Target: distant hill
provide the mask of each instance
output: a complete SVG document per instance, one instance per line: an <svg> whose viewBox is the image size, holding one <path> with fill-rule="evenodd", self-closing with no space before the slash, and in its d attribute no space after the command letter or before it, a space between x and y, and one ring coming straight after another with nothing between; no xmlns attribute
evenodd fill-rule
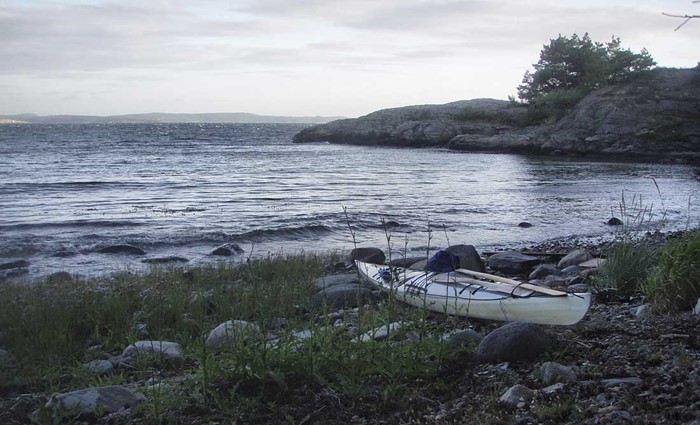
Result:
<svg viewBox="0 0 700 425"><path fill-rule="evenodd" d="M320 124L343 118L344 117L323 117L319 116L311 117L270 116L247 113L204 113L190 114L168 113L148 113L146 114L135 114L104 116L70 115L53 115L43 116L32 114L6 115L0 115L0 124L5 123L61 124L116 123L305 123Z"/></svg>

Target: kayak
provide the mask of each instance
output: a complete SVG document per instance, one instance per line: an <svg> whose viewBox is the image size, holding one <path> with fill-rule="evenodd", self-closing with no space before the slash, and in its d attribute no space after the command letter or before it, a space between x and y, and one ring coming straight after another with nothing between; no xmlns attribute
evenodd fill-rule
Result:
<svg viewBox="0 0 700 425"><path fill-rule="evenodd" d="M569 293L538 286L498 276L461 269L452 272L442 273L414 270L398 267L356 261L355 263L361 277L369 283L392 294L397 299L417 307L440 313L482 319L511 322L517 321L549 325L572 325L580 321L586 314L590 306L591 293Z"/></svg>

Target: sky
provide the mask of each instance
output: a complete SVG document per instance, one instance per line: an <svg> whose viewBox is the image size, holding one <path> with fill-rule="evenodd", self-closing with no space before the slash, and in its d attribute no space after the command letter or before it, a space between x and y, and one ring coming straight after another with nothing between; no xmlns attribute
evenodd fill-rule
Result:
<svg viewBox="0 0 700 425"><path fill-rule="evenodd" d="M661 14L700 14L700 5L687 0L512 0L99 0L0 0L0 114L36 113L41 115L60 114L106 115L157 112L189 113L210 112L247 112L267 115L356 117L383 108L419 104L437 104L483 97L502 99L515 94L525 72L537 61L543 45L556 36L588 33L595 41L608 41L612 36L621 37L623 46L638 51L646 47L660 66L695 67L700 59L700 18L674 31L682 21Z"/></svg>

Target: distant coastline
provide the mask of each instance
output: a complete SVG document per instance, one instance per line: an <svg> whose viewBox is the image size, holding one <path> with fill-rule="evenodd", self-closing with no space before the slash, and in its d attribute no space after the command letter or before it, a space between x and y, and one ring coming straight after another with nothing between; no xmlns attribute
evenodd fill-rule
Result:
<svg viewBox="0 0 700 425"><path fill-rule="evenodd" d="M319 116L309 117L275 116L261 115L249 113L198 113L194 114L176 113L147 113L145 114L134 114L101 116L79 115L51 115L43 116L34 114L0 115L0 124L105 124L134 123L256 123L301 123L320 124L344 118L345 117L329 117Z"/></svg>

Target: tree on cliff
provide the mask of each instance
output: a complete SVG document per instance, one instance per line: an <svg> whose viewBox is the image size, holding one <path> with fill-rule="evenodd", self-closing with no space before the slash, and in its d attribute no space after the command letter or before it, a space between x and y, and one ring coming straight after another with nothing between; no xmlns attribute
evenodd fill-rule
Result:
<svg viewBox="0 0 700 425"><path fill-rule="evenodd" d="M555 39L551 39L549 45L544 45L537 63L533 64L534 72L526 71L521 85L518 86L518 96L522 102L537 108L552 109L565 109L574 104L588 93L605 85L622 81L641 71L650 69L656 63L645 48L638 54L622 47L620 39L614 37L607 43L593 42L587 33L582 37L575 34L570 37L560 35Z"/></svg>

